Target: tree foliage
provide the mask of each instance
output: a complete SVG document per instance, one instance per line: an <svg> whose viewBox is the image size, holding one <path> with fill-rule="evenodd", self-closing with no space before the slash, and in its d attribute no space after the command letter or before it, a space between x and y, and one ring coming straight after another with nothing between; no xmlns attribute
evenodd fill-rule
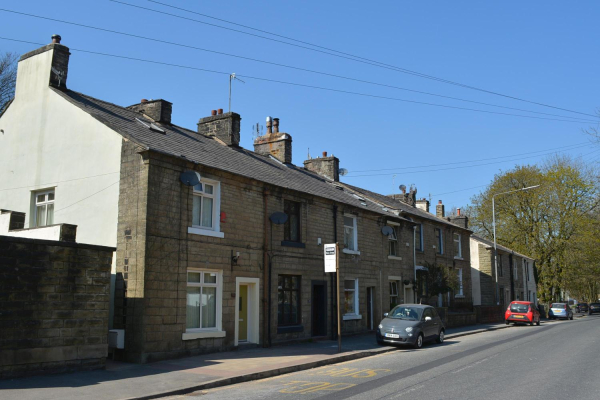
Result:
<svg viewBox="0 0 600 400"><path fill-rule="evenodd" d="M15 53L10 53L8 52L0 55L0 112L3 110L7 102L14 97L17 71L17 65L18 55Z"/></svg>
<svg viewBox="0 0 600 400"><path fill-rule="evenodd" d="M488 188L472 199L472 205L466 210L471 222L471 227L479 236L493 240L492 211L492 197L495 196L496 227L497 242L518 252L533 257L536 261L536 279L540 298L545 302L558 299L564 290L570 290L575 277L582 268L583 258L576 259L573 254L578 249L597 265L599 259L594 257L597 253L580 250L593 244L593 237L590 233L590 216L597 215L599 202L598 177L591 168L567 158L553 157L541 166L518 166L507 172L497 174ZM540 188L501 195L500 193L524 188L541 184Z"/></svg>
<svg viewBox="0 0 600 400"><path fill-rule="evenodd" d="M441 294L447 293L458 288L458 278L455 271L445 266L426 262L424 264L425 269L417 271L417 287L420 288L419 293L422 290L426 292L426 296L420 296L418 297L428 298L435 297Z"/></svg>

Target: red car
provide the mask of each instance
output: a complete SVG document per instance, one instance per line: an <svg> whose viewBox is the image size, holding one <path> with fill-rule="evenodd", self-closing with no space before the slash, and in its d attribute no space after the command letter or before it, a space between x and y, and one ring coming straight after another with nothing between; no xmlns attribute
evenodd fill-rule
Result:
<svg viewBox="0 0 600 400"><path fill-rule="evenodd" d="M510 323L528 323L531 325L535 324L539 326L540 324L540 314L535 305L530 302L522 301L514 301L510 303L510 304L505 313L505 322L507 326Z"/></svg>

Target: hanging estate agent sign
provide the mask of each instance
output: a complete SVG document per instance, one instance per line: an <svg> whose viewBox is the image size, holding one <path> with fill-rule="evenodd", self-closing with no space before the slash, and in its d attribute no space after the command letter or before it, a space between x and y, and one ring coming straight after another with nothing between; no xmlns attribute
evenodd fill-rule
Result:
<svg viewBox="0 0 600 400"><path fill-rule="evenodd" d="M331 244L324 244L324 255L325 273L330 273L328 272L336 273L336 244L335 243Z"/></svg>

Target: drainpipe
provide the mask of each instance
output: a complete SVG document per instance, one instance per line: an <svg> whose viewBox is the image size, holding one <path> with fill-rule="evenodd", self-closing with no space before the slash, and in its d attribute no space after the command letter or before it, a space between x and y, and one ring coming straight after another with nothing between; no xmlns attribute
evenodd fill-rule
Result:
<svg viewBox="0 0 600 400"><path fill-rule="evenodd" d="M515 299L515 285L514 281L513 260L513 255L509 253L509 266L510 272L509 270L510 277L510 281L511 297L510 301L514 301Z"/></svg>
<svg viewBox="0 0 600 400"><path fill-rule="evenodd" d="M268 301L268 294L270 294L270 273L271 265L268 253L268 232L267 232L269 224L268 215L268 199L269 191L266 187L263 191L264 214L263 229L263 271L264 275L263 280L263 337L263 347L268 347L270 344L270 301Z"/></svg>
<svg viewBox="0 0 600 400"><path fill-rule="evenodd" d="M413 271L414 269L413 276L413 282L416 282L417 277L416 258L416 226L417 225L413 226ZM414 283L413 285L413 297L412 301L414 302L415 300L415 296L417 292L417 287L416 289Z"/></svg>
<svg viewBox="0 0 600 400"><path fill-rule="evenodd" d="M331 282L331 292L332 296L331 305L331 318L332 336L332 340L337 339L337 327L336 322L337 308L337 304L335 304L337 297L337 290L335 282L337 277L336 278L335 273L330 274ZM334 204L332 208L333 212L333 226L334 238L333 243L337 243L337 214L338 206Z"/></svg>

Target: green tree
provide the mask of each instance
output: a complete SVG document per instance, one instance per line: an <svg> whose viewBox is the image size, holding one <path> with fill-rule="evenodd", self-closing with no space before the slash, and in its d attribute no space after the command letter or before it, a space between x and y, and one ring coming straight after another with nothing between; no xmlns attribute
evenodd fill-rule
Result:
<svg viewBox="0 0 600 400"><path fill-rule="evenodd" d="M417 271L417 277L416 281L418 290L418 297L426 300L439 295L447 293L458 288L458 278L455 272L446 266L425 262L424 265L425 269Z"/></svg>
<svg viewBox="0 0 600 400"><path fill-rule="evenodd" d="M566 290L573 268L577 268L571 256L571 252L583 243L578 241L590 227L586 223L590 215L596 213L599 204L598 177L589 167L564 157L553 157L541 166L518 166L509 171L497 174L488 188L472 199L472 205L467 210L471 223L471 228L479 235L493 240L492 213L492 196L495 194L541 184L540 188L495 197L497 242L536 259L536 279L540 298L546 303L561 296L561 290Z"/></svg>
<svg viewBox="0 0 600 400"><path fill-rule="evenodd" d="M14 96L17 71L17 64L18 54L6 52L0 56L0 111L1 113L5 106Z"/></svg>

